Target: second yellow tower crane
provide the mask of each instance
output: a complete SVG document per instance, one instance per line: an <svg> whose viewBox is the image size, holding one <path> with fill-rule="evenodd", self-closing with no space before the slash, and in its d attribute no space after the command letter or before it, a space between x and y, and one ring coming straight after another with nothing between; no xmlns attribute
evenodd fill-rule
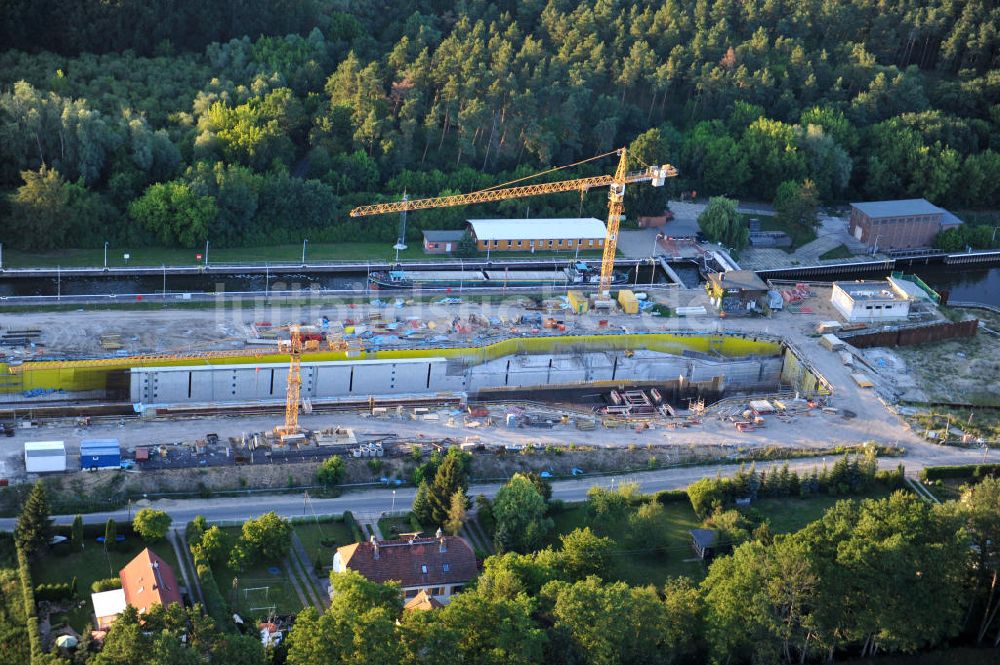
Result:
<svg viewBox="0 0 1000 665"><path fill-rule="evenodd" d="M609 186L608 220L602 258L599 293L601 298L609 298L620 225L624 211L624 197L626 184L648 182L657 187L664 185L666 179L677 175L676 169L668 164L647 167L643 170L631 173L627 171L627 148L621 149L583 161L589 161L613 154L620 156L614 175L605 175L561 181L508 187L499 186L471 193L362 206L352 209L350 217L357 217L414 210L469 205L569 191L584 192L595 187Z"/></svg>

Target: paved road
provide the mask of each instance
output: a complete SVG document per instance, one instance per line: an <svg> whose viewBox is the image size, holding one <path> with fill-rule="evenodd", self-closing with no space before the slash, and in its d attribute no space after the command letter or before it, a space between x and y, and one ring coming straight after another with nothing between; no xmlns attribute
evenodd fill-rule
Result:
<svg viewBox="0 0 1000 665"><path fill-rule="evenodd" d="M229 498L143 501L133 504L133 510L144 507L164 510L173 518L174 526L182 526L199 514L212 521L244 520L271 511L288 518L304 516L336 514L349 510L355 513L378 513L411 508L416 488L406 487L395 490L395 501L391 489L380 489L351 492L337 498L310 498L307 502L302 495L254 496ZM733 475L739 468L738 463L652 471L626 475L593 477L553 482L553 498L569 502L586 500L587 490L595 486L609 487L624 482L637 482L642 493L651 493L666 489L680 489L701 478ZM129 520L128 509L84 514L84 523L101 524L112 518L121 521ZM907 472L912 475L923 468L923 464L904 458L884 458L879 461L880 468L893 469L901 462L907 465ZM809 458L788 463L790 468L802 471L833 462L835 458ZM492 498L501 485L492 483L471 485L469 496L483 494ZM975 461L972 455L956 450L954 454L936 463L970 463ZM2 518L0 522L0 530L12 530L15 522L13 518ZM62 515L55 518L58 523L71 524L73 515ZM781 466L784 461L757 464L758 469Z"/></svg>

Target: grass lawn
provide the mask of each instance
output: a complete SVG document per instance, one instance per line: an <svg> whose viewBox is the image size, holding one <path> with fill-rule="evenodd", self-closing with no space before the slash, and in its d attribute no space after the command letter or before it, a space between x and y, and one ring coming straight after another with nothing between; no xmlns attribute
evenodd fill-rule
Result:
<svg viewBox="0 0 1000 665"><path fill-rule="evenodd" d="M852 258L855 255L843 244L841 244L836 247L818 256L820 260L828 260Z"/></svg>
<svg viewBox="0 0 1000 665"><path fill-rule="evenodd" d="M387 517L379 520L378 525L385 539L391 539L395 538L402 533L413 533L413 528L408 517Z"/></svg>
<svg viewBox="0 0 1000 665"><path fill-rule="evenodd" d="M765 231L782 231L788 234L792 240L792 247L780 248L790 252L816 239L816 234L814 229L808 229L795 226L786 225L780 222L777 217L758 214L740 214L744 221L748 220L752 218L760 220L760 230Z"/></svg>
<svg viewBox="0 0 1000 665"><path fill-rule="evenodd" d="M213 565L212 570L220 592L233 611L239 613L244 617L262 617L268 615L272 610L278 614L297 614L303 607L282 562L260 561L245 570L237 573L223 563ZM222 527L232 543L238 539L241 527Z"/></svg>
<svg viewBox="0 0 1000 665"><path fill-rule="evenodd" d="M330 521L298 523L293 525L295 531L302 543L312 563L319 557L325 567L331 565L332 558L337 548L355 542L350 530L343 521Z"/></svg>
<svg viewBox="0 0 1000 665"><path fill-rule="evenodd" d="M104 257L103 247L91 249L69 249L46 252L22 252L14 250L4 251L4 268L52 267L98 267L103 265ZM122 267L126 265L123 254L130 254L128 266L194 265L202 263L195 256L204 253L204 247L191 249L154 247L120 248L111 247L108 251L108 267ZM354 242L350 243L308 243L306 257L307 263L337 260L395 260L395 251L389 243ZM209 247L209 264L244 262L299 262L302 258L302 244L259 247L222 248ZM512 252L491 252L490 258L549 258L556 257L568 260L575 256L575 251ZM399 253L400 260L414 260L432 258L446 259L453 258L447 255L426 255L419 241L410 244L407 249ZM600 251L580 251L580 258L596 259L601 257ZM484 252L474 258L486 258Z"/></svg>
<svg viewBox="0 0 1000 665"><path fill-rule="evenodd" d="M94 581L111 577L118 577L119 571L147 545L137 537L130 537L116 548L105 553L103 545L89 537L82 552L70 552L68 544L61 545L51 551L49 555L32 566L33 584L71 582L73 575L77 577L78 601L83 604L69 612L53 616L53 623L65 621L78 631L82 631L91 618L92 608L90 601L91 585ZM181 585L183 581L174 550L170 543L165 540L154 544L150 547L173 568Z"/></svg>
<svg viewBox="0 0 1000 665"><path fill-rule="evenodd" d="M32 576L34 584L69 582L76 576L80 595L89 597L91 583L97 580L118 576L119 571L141 551L148 545L136 537L129 537L125 542L118 543L118 547L105 552L103 545L92 538L88 539L82 552L70 553L68 544L61 545L52 550L48 556L32 566ZM181 583L183 582L174 549L167 540L152 544L151 549L173 567Z"/></svg>
<svg viewBox="0 0 1000 665"><path fill-rule="evenodd" d="M698 581L705 576L705 569L701 561L694 560L694 554L690 546L689 530L698 526L699 522L688 502L667 503L662 527L668 535L665 552L634 553L615 552L611 573L614 578L634 585L651 584L662 586L668 577L686 576ZM546 543L559 547L559 536L587 526L592 528L585 504L577 504L554 516L555 525ZM623 523L609 528L606 533L624 550L627 525Z"/></svg>
<svg viewBox="0 0 1000 665"><path fill-rule="evenodd" d="M862 496L839 497L827 496L814 496L806 499L800 498L769 498L759 499L752 504L752 508L763 518L769 521L773 533L789 533L799 530L820 517L839 500L846 499L862 500L868 498L885 498L890 492L880 489L870 494Z"/></svg>

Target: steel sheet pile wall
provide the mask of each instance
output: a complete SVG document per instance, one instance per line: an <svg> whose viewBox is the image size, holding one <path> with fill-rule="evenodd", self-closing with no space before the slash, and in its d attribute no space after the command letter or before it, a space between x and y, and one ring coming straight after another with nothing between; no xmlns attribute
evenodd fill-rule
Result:
<svg viewBox="0 0 1000 665"><path fill-rule="evenodd" d="M977 334L979 320L974 319L965 321L941 323L923 326L848 335L843 335L844 339L848 341L854 346L860 348L866 348L878 346L910 346L956 338L970 337Z"/></svg>
<svg viewBox="0 0 1000 665"><path fill-rule="evenodd" d="M722 389L749 390L773 390L778 387L782 366L782 356L732 358L690 357L641 350L633 352L610 351L560 354L514 355L480 364L459 363L442 358L358 361L302 364L302 397L318 399L356 396L456 392L474 393L486 389L564 387L605 383L685 381L691 383L716 381ZM140 368L132 371L132 401L148 404L165 404L280 400L284 396L287 367L266 364L260 367L241 366L170 368Z"/></svg>

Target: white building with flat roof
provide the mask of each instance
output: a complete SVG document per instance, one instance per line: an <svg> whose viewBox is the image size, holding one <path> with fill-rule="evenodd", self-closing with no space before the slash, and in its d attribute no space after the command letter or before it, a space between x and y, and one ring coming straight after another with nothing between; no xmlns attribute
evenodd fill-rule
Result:
<svg viewBox="0 0 1000 665"><path fill-rule="evenodd" d="M911 300L909 296L888 281L859 281L855 282L834 282L831 303L848 322L898 321L908 319Z"/></svg>

